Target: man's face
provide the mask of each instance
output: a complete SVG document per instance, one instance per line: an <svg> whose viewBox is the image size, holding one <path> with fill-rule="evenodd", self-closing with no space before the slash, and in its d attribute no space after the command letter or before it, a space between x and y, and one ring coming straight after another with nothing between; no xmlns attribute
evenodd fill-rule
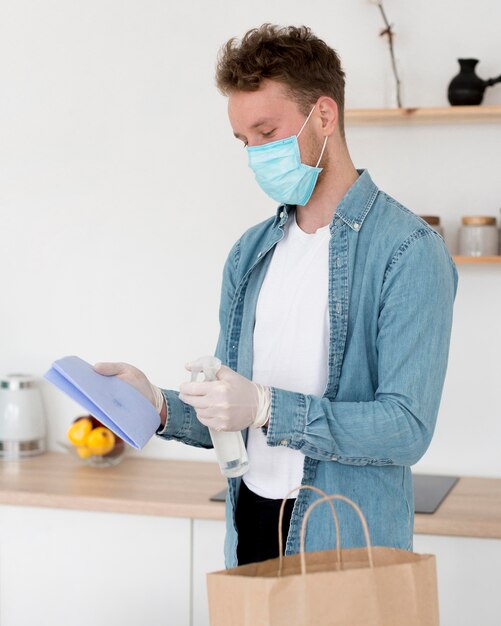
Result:
<svg viewBox="0 0 501 626"><path fill-rule="evenodd" d="M243 142L247 146L257 146L298 134L307 117L300 110L297 103L293 100L282 84L271 80L266 80L258 90L253 92L235 91L228 98L228 112L230 121L235 137ZM303 164L315 165L320 153L322 145L322 138L317 136L315 128L315 111L298 139Z"/></svg>

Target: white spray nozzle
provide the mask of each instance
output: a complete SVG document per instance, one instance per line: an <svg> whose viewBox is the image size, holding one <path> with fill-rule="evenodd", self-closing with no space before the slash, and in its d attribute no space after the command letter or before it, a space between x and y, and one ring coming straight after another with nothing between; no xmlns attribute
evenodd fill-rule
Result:
<svg viewBox="0 0 501 626"><path fill-rule="evenodd" d="M198 377L199 373L204 372L206 382L216 380L216 375L222 364L219 358L212 356L205 356L197 359L191 363L191 380L194 381Z"/></svg>

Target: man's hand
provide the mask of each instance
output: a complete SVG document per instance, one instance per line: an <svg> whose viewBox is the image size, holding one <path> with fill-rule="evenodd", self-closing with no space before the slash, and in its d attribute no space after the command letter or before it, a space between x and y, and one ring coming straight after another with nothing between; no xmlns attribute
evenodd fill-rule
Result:
<svg viewBox="0 0 501 626"><path fill-rule="evenodd" d="M156 409L160 415L162 425L165 425L166 417L166 410L164 396L159 388L151 384L143 372L137 368L127 363L118 363L103 362L94 364L94 370L100 374L107 376L117 376L132 386L150 401Z"/></svg>
<svg viewBox="0 0 501 626"><path fill-rule="evenodd" d="M258 385L237 373L223 364L216 374L217 380L208 382L186 382L180 385L180 399L194 408L200 422L206 426L219 431L240 431L250 426L261 427L267 422L271 395L269 388ZM191 367L189 363L186 367L191 372Z"/></svg>

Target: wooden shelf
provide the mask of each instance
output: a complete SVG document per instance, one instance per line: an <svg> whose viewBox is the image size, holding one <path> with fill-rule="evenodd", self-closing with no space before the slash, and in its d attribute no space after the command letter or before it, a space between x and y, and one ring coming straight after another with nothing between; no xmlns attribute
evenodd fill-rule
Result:
<svg viewBox="0 0 501 626"><path fill-rule="evenodd" d="M345 120L348 125L364 125L427 124L462 123L466 122L477 123L496 123L501 122L501 105L481 105L479 106L454 106L427 108L405 108L383 109L346 109L345 114Z"/></svg>
<svg viewBox="0 0 501 626"><path fill-rule="evenodd" d="M466 256L459 256L453 256L453 259L456 264L497 264L501 263L501 256L482 256L478 257Z"/></svg>

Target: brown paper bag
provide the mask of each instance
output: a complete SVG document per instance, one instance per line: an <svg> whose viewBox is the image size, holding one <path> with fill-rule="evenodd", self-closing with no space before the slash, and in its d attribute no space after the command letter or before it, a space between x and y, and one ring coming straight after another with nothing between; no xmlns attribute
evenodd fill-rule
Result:
<svg viewBox="0 0 501 626"><path fill-rule="evenodd" d="M207 574L210 621L211 626L437 626L439 622L435 557L387 547L371 547L366 521L357 505L343 495L324 496L312 504L307 511L302 524L300 554L288 556ZM305 530L309 514L318 504L334 500L345 501L360 515L368 547L342 550L342 561L335 550L304 553Z"/></svg>

